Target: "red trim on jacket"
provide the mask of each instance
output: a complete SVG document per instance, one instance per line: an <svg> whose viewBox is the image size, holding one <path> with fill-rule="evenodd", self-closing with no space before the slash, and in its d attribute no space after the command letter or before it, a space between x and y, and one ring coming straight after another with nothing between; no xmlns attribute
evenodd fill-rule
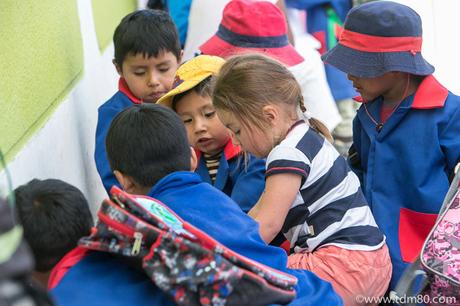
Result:
<svg viewBox="0 0 460 306"><path fill-rule="evenodd" d="M238 155L243 151L239 145L234 145L231 136L225 146L223 151L227 161ZM194 148L197 158L198 162L199 161L202 154L202 152L195 148Z"/></svg>
<svg viewBox="0 0 460 306"><path fill-rule="evenodd" d="M58 285L61 280L70 269L81 260L84 258L89 250L78 246L64 256L52 270L48 282L48 290L51 290Z"/></svg>
<svg viewBox="0 0 460 306"><path fill-rule="evenodd" d="M426 109L439 108L443 108L448 95L448 90L443 86L439 83L433 75L428 75L430 76L426 76L419 86L415 94L413 104L412 102L411 108L420 109Z"/></svg>
<svg viewBox="0 0 460 306"><path fill-rule="evenodd" d="M130 90L124 78L120 78L119 80L118 87L119 91L123 92L133 103L137 104L141 104L142 102L142 100L141 100L134 96L134 95Z"/></svg>

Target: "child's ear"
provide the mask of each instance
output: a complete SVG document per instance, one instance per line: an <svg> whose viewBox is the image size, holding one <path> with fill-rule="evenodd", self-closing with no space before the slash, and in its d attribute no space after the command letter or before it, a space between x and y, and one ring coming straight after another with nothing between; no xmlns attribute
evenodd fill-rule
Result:
<svg viewBox="0 0 460 306"><path fill-rule="evenodd" d="M123 190L124 190L129 193L135 193L134 191L136 188L136 186L132 178L124 174L117 170L116 169L113 173L120 184Z"/></svg>
<svg viewBox="0 0 460 306"><path fill-rule="evenodd" d="M180 55L180 57L178 59L178 63L181 64L182 62L183 57L184 53L184 51L182 48Z"/></svg>
<svg viewBox="0 0 460 306"><path fill-rule="evenodd" d="M121 76L122 76L122 70L121 66L117 63L115 59L113 59L112 62L114 65L118 74Z"/></svg>
<svg viewBox="0 0 460 306"><path fill-rule="evenodd" d="M262 113L264 117L271 125L278 119L279 115L278 109L272 105L267 105L263 107L262 112Z"/></svg>
<svg viewBox="0 0 460 306"><path fill-rule="evenodd" d="M194 149L192 148L194 147L190 147L191 151L191 170L193 173L196 169L198 165L198 160Z"/></svg>

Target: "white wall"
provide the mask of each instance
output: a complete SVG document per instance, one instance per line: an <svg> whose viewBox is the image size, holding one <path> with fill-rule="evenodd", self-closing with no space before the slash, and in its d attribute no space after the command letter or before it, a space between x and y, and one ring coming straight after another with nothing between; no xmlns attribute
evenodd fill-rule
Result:
<svg viewBox="0 0 460 306"><path fill-rule="evenodd" d="M91 0L77 0L78 6L84 53L84 69L82 79L65 100L59 106L48 122L32 138L8 165L8 169L11 174L14 188L27 182L33 178L45 179L50 178L56 178L61 179L80 188L87 197L94 212L106 194L96 170L93 156L94 150L95 129L97 121L97 107L113 95L117 89L118 76L111 62L113 57L113 45L109 46L101 55L97 42L92 13ZM0 181L5 181L3 171L0 175Z"/></svg>
<svg viewBox="0 0 460 306"><path fill-rule="evenodd" d="M395 0L395 1L409 6L418 12L422 19L423 27L423 45L422 54L436 69L434 74L442 84L455 94L460 95L460 83L458 75L460 68L460 60L459 56L460 44L457 33L460 7L460 1L456 0Z"/></svg>

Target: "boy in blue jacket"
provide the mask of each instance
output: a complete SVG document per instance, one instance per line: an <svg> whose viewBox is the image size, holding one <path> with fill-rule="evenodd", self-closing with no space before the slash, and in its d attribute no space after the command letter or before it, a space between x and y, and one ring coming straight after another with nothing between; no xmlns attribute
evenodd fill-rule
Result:
<svg viewBox="0 0 460 306"><path fill-rule="evenodd" d="M334 292L331 286L308 271L287 269L287 255L282 249L266 245L259 235L257 223L245 214L228 196L201 180L198 174L192 172L197 164L196 155L188 144L186 131L180 118L171 110L163 106L142 104L133 106L119 114L112 123L106 139L108 157L112 168L123 189L130 193L147 195L163 202L182 218L234 251L268 266L298 277L297 297L290 305L342 305L340 299ZM67 262L63 262L55 268L53 275L60 277L51 280L53 287L52 293L58 303L65 306L78 305L174 305L147 276L119 258L100 252L89 251L83 254L79 253L69 254Z"/></svg>
<svg viewBox="0 0 460 306"><path fill-rule="evenodd" d="M110 168L107 158L105 144L105 139L112 119L120 112L131 105L144 103L155 103L159 98L170 90L173 83L175 73L181 61L182 52L176 27L167 13L159 10L141 10L129 14L125 16L115 30L113 38L115 53L113 62L120 77L117 93L99 107L96 134L95 153L94 155L97 169L107 193L114 184L119 186Z"/></svg>
<svg viewBox="0 0 460 306"><path fill-rule="evenodd" d="M200 175L202 180L209 183L229 196L247 213L259 199L265 187L265 161L248 154L244 157L241 147L233 143L230 132L222 123L218 117L212 103L212 90L211 85L213 78L218 72L225 61L220 57L205 55L201 55L188 61L180 66L176 73L175 81L172 90L159 99L157 103L170 107L177 113L184 123L187 133L189 142L195 150L198 160L196 172Z"/></svg>
<svg viewBox="0 0 460 306"><path fill-rule="evenodd" d="M447 90L433 77L434 68L421 56L422 26L420 16L407 6L389 1L377 1L354 7L348 14L337 46L324 55L323 59L346 73L364 101L354 121L353 138L354 144L350 153L350 162L361 181L362 187L377 223L386 236L393 265L393 274L389 289L394 288L407 265L419 255L423 243L433 225L449 186L449 175L460 160L460 98Z"/></svg>

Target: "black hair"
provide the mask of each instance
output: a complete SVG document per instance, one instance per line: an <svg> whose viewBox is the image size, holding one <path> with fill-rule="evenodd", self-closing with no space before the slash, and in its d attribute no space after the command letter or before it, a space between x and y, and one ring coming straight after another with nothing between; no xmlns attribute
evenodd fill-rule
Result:
<svg viewBox="0 0 460 306"><path fill-rule="evenodd" d="M192 88L184 92L178 94L173 97L172 102L171 108L175 111L176 111L176 106L179 101L185 96L192 91L203 97L212 97L212 88L215 77L211 75L196 85Z"/></svg>
<svg viewBox="0 0 460 306"><path fill-rule="evenodd" d="M177 29L168 13L160 10L143 9L129 14L123 18L115 30L113 38L115 53L114 57L116 63L121 67L125 58L129 53L134 55L141 53L148 57L156 57L163 52L172 52L179 61L181 57L181 47Z"/></svg>
<svg viewBox="0 0 460 306"><path fill-rule="evenodd" d="M16 207L16 212L24 230L24 236L32 250L36 263L35 270L41 272L46 272L51 270L59 261L63 256L77 246L78 241L81 237L89 235L93 224L93 220L87 200L81 191L77 188L65 182L55 179L50 179L42 180L34 179L31 181L15 189Z"/></svg>
<svg viewBox="0 0 460 306"><path fill-rule="evenodd" d="M166 0L148 0L147 4L147 8L152 9L156 9L166 11L168 11L168 7L166 3Z"/></svg>
<svg viewBox="0 0 460 306"><path fill-rule="evenodd" d="M106 152L112 171L117 170L124 174L129 176L137 183L144 187L152 188L161 178L175 171L191 171L191 150L183 122L174 111L161 105L153 104L141 104L131 106L120 113L115 117L110 126L106 139Z"/></svg>

